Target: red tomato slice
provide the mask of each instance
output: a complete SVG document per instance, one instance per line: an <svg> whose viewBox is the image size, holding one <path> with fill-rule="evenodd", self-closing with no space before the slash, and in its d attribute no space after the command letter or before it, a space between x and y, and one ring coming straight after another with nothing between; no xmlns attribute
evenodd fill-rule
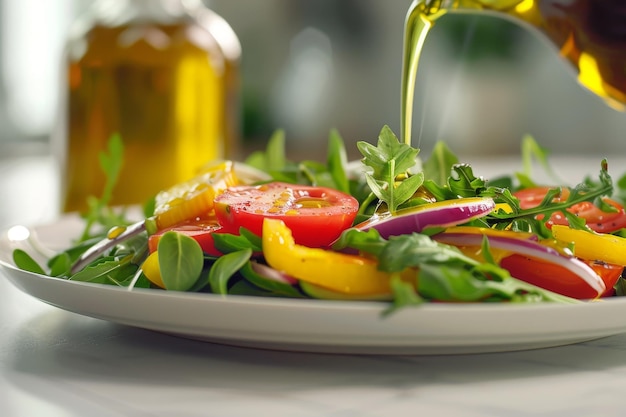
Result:
<svg viewBox="0 0 626 417"><path fill-rule="evenodd" d="M514 196L519 199L520 207L523 209L528 209L536 207L541 203L547 192L555 188L547 187L534 187L520 190L513 193ZM559 201L567 198L569 195L569 189L565 188L562 188L562 194L554 200Z"/></svg>
<svg viewBox="0 0 626 417"><path fill-rule="evenodd" d="M596 232L605 233L610 233L626 227L626 213L623 206L617 202L608 198L604 198L604 201L617 209L617 212L605 212L590 202L582 202L574 205L567 210L579 217L584 218L588 227ZM548 187L536 187L518 191L513 194L520 200L520 207L523 209L533 208L539 205L550 188ZM562 213L558 212L552 214L546 225L549 229L553 224L563 225L569 225L569 223ZM559 201L567 199L569 195L569 189L563 188L562 194L554 200Z"/></svg>
<svg viewBox="0 0 626 417"><path fill-rule="evenodd" d="M214 256L221 256L222 254L214 247L213 234L219 231L223 231L221 226L214 221L206 220L199 220L197 221L187 221L159 231L149 237L148 242L149 252L151 253L157 250L158 243L162 235L168 231L173 231L181 233L193 238L199 243L203 251L208 254Z"/></svg>
<svg viewBox="0 0 626 417"><path fill-rule="evenodd" d="M500 261L500 266L510 272L512 276L529 283L556 293L579 299L591 299L596 297L597 293L587 284L571 272L560 266L521 255L515 254L504 258ZM603 296L613 295L613 288L620 276L624 268L623 266L594 261L584 261L601 277L607 288Z"/></svg>
<svg viewBox="0 0 626 417"><path fill-rule="evenodd" d="M266 217L282 220L291 231L297 244L312 247L327 247L347 228L352 225L358 210L358 202L354 197L336 190L324 187L297 185L277 182L256 186L231 187L215 198L215 213L220 224L227 230L237 230L242 226L261 237L263 221Z"/></svg>

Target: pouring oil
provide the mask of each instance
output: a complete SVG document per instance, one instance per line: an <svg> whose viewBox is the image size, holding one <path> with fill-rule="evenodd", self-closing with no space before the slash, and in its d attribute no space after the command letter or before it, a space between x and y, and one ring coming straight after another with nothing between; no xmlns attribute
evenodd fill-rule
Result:
<svg viewBox="0 0 626 417"><path fill-rule="evenodd" d="M610 106L620 111L626 110L626 3L622 0L415 0L408 11L405 23L401 102L401 125L403 142L411 144L413 97L419 61L427 36L435 23L448 13L482 13L508 19L538 34L554 46L556 52L570 64L575 71L580 84L601 98Z"/></svg>

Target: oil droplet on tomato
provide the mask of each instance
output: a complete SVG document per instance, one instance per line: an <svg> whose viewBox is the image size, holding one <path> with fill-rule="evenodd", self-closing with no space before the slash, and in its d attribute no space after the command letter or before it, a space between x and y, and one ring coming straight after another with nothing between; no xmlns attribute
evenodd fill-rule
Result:
<svg viewBox="0 0 626 417"><path fill-rule="evenodd" d="M296 203L297 207L302 208L319 208L330 207L331 203L325 199L321 198L311 197L303 197L296 199L295 203Z"/></svg>

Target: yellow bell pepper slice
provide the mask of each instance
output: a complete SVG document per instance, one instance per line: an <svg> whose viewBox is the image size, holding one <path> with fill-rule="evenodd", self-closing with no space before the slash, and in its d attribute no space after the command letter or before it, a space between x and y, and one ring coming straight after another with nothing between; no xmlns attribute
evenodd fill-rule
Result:
<svg viewBox="0 0 626 417"><path fill-rule="evenodd" d="M146 258L141 267L143 273L146 277L150 281L157 286L161 288L165 288L162 278L158 258L158 253L159 252L155 251Z"/></svg>
<svg viewBox="0 0 626 417"><path fill-rule="evenodd" d="M602 234L585 230L575 229L562 225L553 225L551 230L554 238L558 241L567 244L572 244L574 255L579 258L592 261L602 261L611 264L626 266L626 239L621 237L609 234Z"/></svg>
<svg viewBox="0 0 626 417"><path fill-rule="evenodd" d="M451 233L457 233L476 234L490 236L511 238L520 239L528 239L532 237L532 233L520 232L509 230L501 230L482 227L466 226L455 226L446 229L442 234ZM465 255L483 263L485 260L482 251L482 247L478 246L458 247ZM500 249L492 248L490 250L491 256L497 264L504 258L511 255L512 252Z"/></svg>
<svg viewBox="0 0 626 417"><path fill-rule="evenodd" d="M478 234L490 236L513 238L522 239L530 239L533 235L532 233L508 230L490 229L492 228L469 226L454 226L446 229L443 233L459 233Z"/></svg>
<svg viewBox="0 0 626 417"><path fill-rule="evenodd" d="M382 295L391 294L390 279L394 274L378 270L378 263L374 260L355 255L340 253L317 248L311 248L296 244L288 227L280 220L266 218L263 223L262 244L264 256L268 264L273 268L301 280L339 293L359 295ZM398 274L405 280L416 279L416 272L411 269Z"/></svg>

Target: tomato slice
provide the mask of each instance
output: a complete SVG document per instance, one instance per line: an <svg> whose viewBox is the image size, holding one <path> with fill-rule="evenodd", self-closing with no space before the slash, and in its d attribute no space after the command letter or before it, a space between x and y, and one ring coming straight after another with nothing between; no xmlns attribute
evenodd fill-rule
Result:
<svg viewBox="0 0 626 417"><path fill-rule="evenodd" d="M291 231L296 243L310 247L328 247L347 228L352 225L358 210L358 202L354 197L336 190L324 187L287 184L279 181L258 186L247 186L231 187L215 198L215 213L219 223L228 231L236 231L242 226L261 237L263 228L263 219L268 218L282 220Z"/></svg>
<svg viewBox="0 0 626 417"><path fill-rule="evenodd" d="M554 187L531 187L514 192L513 195L518 199L520 204L520 208L524 209L528 209L536 207L541 203L548 191L554 189ZM560 201L567 198L569 195L569 189L563 187L561 195L556 198L555 201Z"/></svg>
<svg viewBox="0 0 626 417"><path fill-rule="evenodd" d="M589 285L569 271L558 265L542 261L522 255L514 254L504 258L500 262L500 266L510 272L514 277L547 290L577 299L594 299L598 294ZM601 278L605 282L606 290L601 296L603 297L613 295L613 288L625 267L597 261L582 261L589 265Z"/></svg>
<svg viewBox="0 0 626 417"><path fill-rule="evenodd" d="M158 243L162 235L168 231L173 231L181 233L193 238L199 243L203 251L208 254L214 256L221 256L222 254L215 247L213 238L213 234L217 232L223 232L222 228L217 222L209 220L194 220L192 221L186 221L159 231L154 234L149 236L148 241L149 252L152 253L157 250Z"/></svg>
<svg viewBox="0 0 626 417"><path fill-rule="evenodd" d="M567 210L579 217L584 218L588 227L596 232L605 233L610 233L626 227L626 213L623 206L619 203L609 198L604 198L604 202L616 208L617 212L605 212L590 202L585 202L577 203ZM534 187L515 192L514 196L518 198L522 209L532 208L538 206L551 188L549 187ZM563 213L557 212L551 215L550 219L546 222L546 226L550 228L554 225L570 225ZM562 201L567 199L569 195L569 190L563 187L561 195L556 198L555 201Z"/></svg>

